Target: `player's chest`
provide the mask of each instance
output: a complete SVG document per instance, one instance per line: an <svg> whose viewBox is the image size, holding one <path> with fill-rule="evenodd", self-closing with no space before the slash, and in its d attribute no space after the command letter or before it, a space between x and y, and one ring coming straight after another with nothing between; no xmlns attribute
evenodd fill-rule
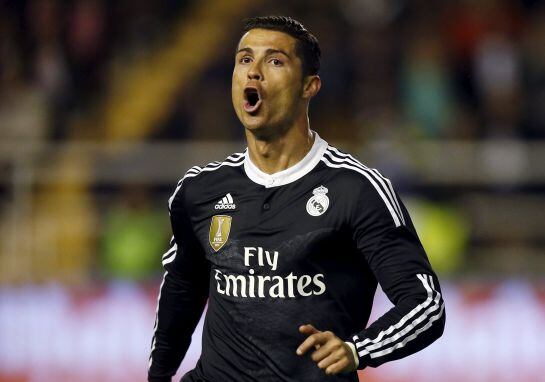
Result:
<svg viewBox="0 0 545 382"><path fill-rule="evenodd" d="M192 218L195 231L209 261L218 266L229 267L251 262L261 265L268 264L272 267L278 268L279 257L295 262L307 259L309 254L317 255L335 244L345 224L346 217L343 212L344 208L340 192L326 183L296 185L291 187L260 188L224 190L208 195L202 200Z"/></svg>

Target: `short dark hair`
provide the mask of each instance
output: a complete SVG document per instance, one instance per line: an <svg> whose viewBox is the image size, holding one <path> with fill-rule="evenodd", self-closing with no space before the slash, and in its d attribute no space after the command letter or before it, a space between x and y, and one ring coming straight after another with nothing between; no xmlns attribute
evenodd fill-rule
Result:
<svg viewBox="0 0 545 382"><path fill-rule="evenodd" d="M318 74L320 67L321 50L317 38L313 35L298 21L286 16L263 16L259 17L245 18L243 31L247 32L253 29L264 29L283 32L291 36L297 40L296 51L297 55L301 58L302 64L303 76Z"/></svg>

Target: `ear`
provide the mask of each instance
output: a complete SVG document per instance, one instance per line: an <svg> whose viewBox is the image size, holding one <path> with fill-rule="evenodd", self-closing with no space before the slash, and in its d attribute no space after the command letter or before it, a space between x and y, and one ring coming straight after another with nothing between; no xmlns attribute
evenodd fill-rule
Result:
<svg viewBox="0 0 545 382"><path fill-rule="evenodd" d="M305 99L309 99L315 96L319 91L321 87L321 80L319 76L317 75L311 75L305 77L303 85L303 90L302 97Z"/></svg>

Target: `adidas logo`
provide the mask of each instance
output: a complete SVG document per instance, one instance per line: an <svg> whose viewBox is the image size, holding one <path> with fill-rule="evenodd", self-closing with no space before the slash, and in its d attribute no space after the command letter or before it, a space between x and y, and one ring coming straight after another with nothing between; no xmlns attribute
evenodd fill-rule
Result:
<svg viewBox="0 0 545 382"><path fill-rule="evenodd" d="M215 207L216 210L225 209L229 209L233 210L236 208L236 204L234 202L233 198L230 193L227 193L222 199L218 201Z"/></svg>

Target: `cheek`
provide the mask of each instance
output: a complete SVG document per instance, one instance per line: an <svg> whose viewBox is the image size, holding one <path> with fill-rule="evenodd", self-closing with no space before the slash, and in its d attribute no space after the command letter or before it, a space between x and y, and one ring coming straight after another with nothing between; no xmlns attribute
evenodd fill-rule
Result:
<svg viewBox="0 0 545 382"><path fill-rule="evenodd" d="M232 88L235 89L235 88L240 89L243 83L244 73L240 70L235 69L232 76Z"/></svg>
<svg viewBox="0 0 545 382"><path fill-rule="evenodd" d="M293 82L289 81L289 82L285 83L283 88L280 91L279 98L282 102L290 107L294 106L297 102L297 100L300 96L299 91L299 89L295 87Z"/></svg>
<svg viewBox="0 0 545 382"><path fill-rule="evenodd" d="M242 98L242 88L239 81L236 77L237 76L233 76L231 89L232 95L232 99L234 100L238 100Z"/></svg>
<svg viewBox="0 0 545 382"><path fill-rule="evenodd" d="M296 77L293 72L287 72L283 77L281 81L281 89L285 98L289 98L291 100L295 100L299 95L300 97L301 88L302 87L298 86L301 82L300 78Z"/></svg>

